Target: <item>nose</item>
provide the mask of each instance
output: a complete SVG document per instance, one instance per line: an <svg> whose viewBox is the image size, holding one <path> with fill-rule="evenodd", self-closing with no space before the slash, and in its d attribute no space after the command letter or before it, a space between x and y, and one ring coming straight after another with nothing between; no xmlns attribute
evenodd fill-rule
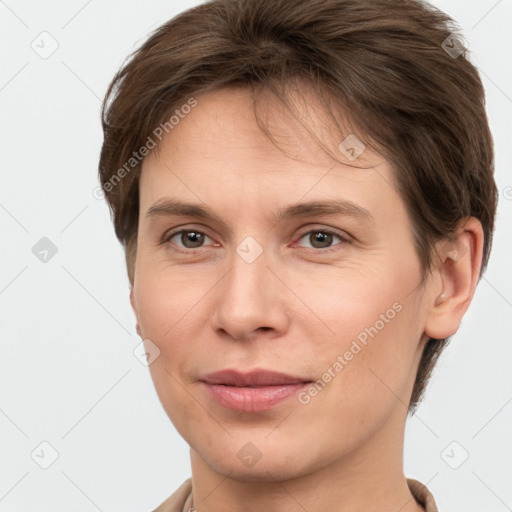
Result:
<svg viewBox="0 0 512 512"><path fill-rule="evenodd" d="M269 260L265 251L254 261L248 262L237 253L233 254L231 268L215 288L215 308L211 320L212 327L219 335L238 341L245 341L258 337L272 338L280 336L286 331L288 324L286 301L286 288L278 277L279 271L269 267Z"/></svg>

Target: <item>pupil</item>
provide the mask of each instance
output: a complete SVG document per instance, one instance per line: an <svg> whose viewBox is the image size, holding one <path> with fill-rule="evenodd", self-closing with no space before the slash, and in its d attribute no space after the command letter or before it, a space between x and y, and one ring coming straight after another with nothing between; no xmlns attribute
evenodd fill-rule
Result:
<svg viewBox="0 0 512 512"><path fill-rule="evenodd" d="M324 248L329 246L332 242L332 235L327 233L318 232L311 235L313 236L312 243L313 247L320 248Z"/></svg>
<svg viewBox="0 0 512 512"><path fill-rule="evenodd" d="M182 233L182 241L185 247L190 248L195 248L201 246L201 245L203 241L203 234L190 231ZM190 245L187 244L192 244Z"/></svg>

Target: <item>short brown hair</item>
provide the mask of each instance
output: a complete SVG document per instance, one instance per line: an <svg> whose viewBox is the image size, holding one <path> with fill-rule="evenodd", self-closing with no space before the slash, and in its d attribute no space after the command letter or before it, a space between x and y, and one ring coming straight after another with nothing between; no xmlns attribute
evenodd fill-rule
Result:
<svg viewBox="0 0 512 512"><path fill-rule="evenodd" d="M472 215L481 221L485 237L482 273L487 265L492 241L498 193L493 175L494 167L493 143L485 110L484 90L477 71L467 58L457 26L452 19L432 6L419 0L212 0L181 13L156 30L115 75L106 93L102 112L104 139L99 165L99 175L113 218L116 236L124 246L129 280L133 286L138 230L140 157L128 169L126 164L178 107L187 103L193 95L230 86L248 86L255 92L273 91L276 98L287 105L286 96L296 79L307 85L324 102L327 114L336 121L332 112L340 112L363 143L377 148L393 166L398 190L405 203L413 225L416 249L425 275L432 267L434 242L452 234L461 220ZM418 404L437 358L448 339L429 339L422 356L410 402L411 411Z"/></svg>

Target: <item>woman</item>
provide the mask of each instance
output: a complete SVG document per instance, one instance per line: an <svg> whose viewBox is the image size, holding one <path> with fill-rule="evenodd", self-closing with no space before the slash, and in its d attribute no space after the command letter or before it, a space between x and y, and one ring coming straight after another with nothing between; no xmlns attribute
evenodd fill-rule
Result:
<svg viewBox="0 0 512 512"><path fill-rule="evenodd" d="M434 499L427 487L403 474L403 444L406 416L418 405L436 359L465 314L490 255L497 196L493 175L492 141L485 112L483 88L475 67L467 60L448 16L418 1L374 0L291 1L215 0L186 11L159 28L114 77L104 103L104 140L100 163L100 180L113 215L117 237L125 246L131 302L156 390L166 413L190 447L192 475L157 511L294 510L437 511Z"/></svg>

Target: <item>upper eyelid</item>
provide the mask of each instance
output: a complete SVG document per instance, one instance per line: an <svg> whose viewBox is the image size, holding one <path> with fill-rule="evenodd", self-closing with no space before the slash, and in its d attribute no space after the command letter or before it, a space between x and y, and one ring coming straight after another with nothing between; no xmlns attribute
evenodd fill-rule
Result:
<svg viewBox="0 0 512 512"><path fill-rule="evenodd" d="M198 228L191 226L193 227L179 227L167 230L162 236L162 241L165 241L174 236L183 232L197 232L205 235L212 239L214 238L208 234L208 230L202 227Z"/></svg>
<svg viewBox="0 0 512 512"><path fill-rule="evenodd" d="M347 240L352 238L348 235L341 231L330 228L312 228L300 233L297 235L299 240L304 237L304 236L314 232L322 232L332 234L339 237L339 238Z"/></svg>

